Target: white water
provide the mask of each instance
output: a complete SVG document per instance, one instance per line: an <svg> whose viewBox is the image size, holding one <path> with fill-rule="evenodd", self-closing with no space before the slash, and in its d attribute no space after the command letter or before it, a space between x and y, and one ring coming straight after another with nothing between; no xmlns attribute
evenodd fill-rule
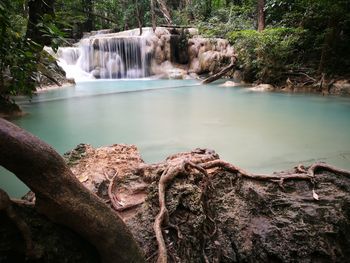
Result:
<svg viewBox="0 0 350 263"><path fill-rule="evenodd" d="M59 64L65 71L68 78L72 78L76 81L83 81L96 78L106 79L129 78L143 78L150 75L148 70L149 66L149 61L150 55L147 55L146 48L146 34L142 36L136 36L132 34L127 34L100 34L86 38L81 40L78 47L69 47L59 48L58 52Z"/></svg>

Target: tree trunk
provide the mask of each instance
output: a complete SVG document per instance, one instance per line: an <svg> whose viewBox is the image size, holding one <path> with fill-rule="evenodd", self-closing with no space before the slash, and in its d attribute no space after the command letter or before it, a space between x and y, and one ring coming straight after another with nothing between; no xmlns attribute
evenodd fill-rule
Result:
<svg viewBox="0 0 350 263"><path fill-rule="evenodd" d="M166 20L168 25L174 24L172 22L172 21L169 10L165 2L165 0L157 0L158 4L159 4L160 10L164 16Z"/></svg>
<svg viewBox="0 0 350 263"><path fill-rule="evenodd" d="M235 60L232 60L232 61L228 66L224 68L219 72L207 78L202 81L202 84L208 84L220 78L226 74L228 72L234 68L235 68Z"/></svg>
<svg viewBox="0 0 350 263"><path fill-rule="evenodd" d="M65 163L62 157L50 146L31 134L3 119L0 119L0 164L13 173L29 187L36 195L36 209L43 214L56 223L64 225L74 230L96 247L100 255L102 262L125 262L144 262L143 255L128 229L121 219L108 207L89 191L77 180Z"/></svg>
<svg viewBox="0 0 350 263"><path fill-rule="evenodd" d="M258 0L258 31L261 32L265 29L265 14L264 12L265 0Z"/></svg>
<svg viewBox="0 0 350 263"><path fill-rule="evenodd" d="M136 17L138 22L140 34L139 32L140 37L142 34L142 17L143 15L141 11L140 13L140 9L138 0L136 0L135 3L135 7Z"/></svg>
<svg viewBox="0 0 350 263"><path fill-rule="evenodd" d="M151 10L152 26L153 31L155 32L156 28L156 19L154 7L154 1L152 0L150 0Z"/></svg>

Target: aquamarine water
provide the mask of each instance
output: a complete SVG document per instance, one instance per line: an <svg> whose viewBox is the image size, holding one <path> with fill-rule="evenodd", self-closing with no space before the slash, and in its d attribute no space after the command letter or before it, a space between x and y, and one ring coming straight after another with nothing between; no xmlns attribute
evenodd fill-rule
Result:
<svg viewBox="0 0 350 263"><path fill-rule="evenodd" d="M203 86L194 80L119 80L104 81L81 82L74 86L38 94L29 103L27 99L18 99L22 107L29 114L22 118L14 120L16 124L33 133L54 147L61 154L83 142L98 146L120 143L133 144L137 145L145 161L154 162L162 160L169 154L201 147L215 149L221 158L254 172L271 172L292 167L300 162L309 164L317 160L325 161L343 168L350 169L350 98L338 97L324 97L319 95L272 93L257 92L241 87L221 87L217 84ZM5 188L11 195L18 196L27 190L12 177L2 171L0 175L0 187Z"/></svg>

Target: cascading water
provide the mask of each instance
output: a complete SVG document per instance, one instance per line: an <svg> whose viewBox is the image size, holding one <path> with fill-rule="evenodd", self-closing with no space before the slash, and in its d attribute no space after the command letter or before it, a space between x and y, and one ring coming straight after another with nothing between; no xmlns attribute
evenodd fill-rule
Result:
<svg viewBox="0 0 350 263"><path fill-rule="evenodd" d="M127 36L115 34L100 34L82 39L79 43L79 47L68 47L59 49L58 54L60 65L66 72L68 78L73 78L77 81L81 80L99 78L107 79L124 78L142 78L150 75L149 68L151 54L146 52L146 38L143 36L137 36L129 35Z"/></svg>
<svg viewBox="0 0 350 263"><path fill-rule="evenodd" d="M160 78L171 79L182 79L190 77L196 78L196 74L200 74L217 71L222 65L228 61L235 55L233 47L229 45L228 40L204 38L200 37L196 29L189 29L185 36L183 31L172 29L157 27L155 31L150 27L142 28L142 36L139 35L139 29L135 29L117 33L95 32L80 41L78 47L60 48L57 55L59 59L60 66L66 71L67 78L73 78L77 81L100 78L106 79L125 78L143 78L152 75L156 75ZM188 41L187 45L183 45L189 35L191 37Z"/></svg>

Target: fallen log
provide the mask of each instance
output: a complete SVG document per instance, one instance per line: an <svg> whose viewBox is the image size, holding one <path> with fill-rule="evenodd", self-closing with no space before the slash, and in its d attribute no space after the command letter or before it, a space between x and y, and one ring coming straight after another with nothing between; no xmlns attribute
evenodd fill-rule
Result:
<svg viewBox="0 0 350 263"><path fill-rule="evenodd" d="M143 255L140 249L126 226L116 213L115 213L95 195L86 189L77 179L72 173L61 156L51 147L36 137L11 123L0 118L0 165L12 172L32 190L36 195L36 201L35 206L38 211L46 216L54 222L68 227L72 229L88 240L98 251L101 258L102 262L111 263L118 259L118 262L144 262Z"/></svg>
<svg viewBox="0 0 350 263"><path fill-rule="evenodd" d="M235 63L235 59L232 59L231 63L227 66L217 73L210 76L202 81L201 84L208 84L214 81L219 79L225 75L226 73L235 68L236 64Z"/></svg>

